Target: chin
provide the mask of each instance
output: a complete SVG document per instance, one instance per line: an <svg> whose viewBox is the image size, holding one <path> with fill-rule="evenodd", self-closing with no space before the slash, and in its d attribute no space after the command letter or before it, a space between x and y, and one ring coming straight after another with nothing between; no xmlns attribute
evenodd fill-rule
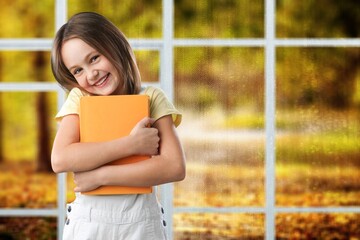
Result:
<svg viewBox="0 0 360 240"><path fill-rule="evenodd" d="M110 95L114 95L116 94L115 90L111 89L106 89L98 91L98 95L102 95L105 96Z"/></svg>

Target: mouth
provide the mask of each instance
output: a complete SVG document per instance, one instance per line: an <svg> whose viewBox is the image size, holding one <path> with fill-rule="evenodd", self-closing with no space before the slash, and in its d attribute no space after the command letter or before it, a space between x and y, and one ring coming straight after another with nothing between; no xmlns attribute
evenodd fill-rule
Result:
<svg viewBox="0 0 360 240"><path fill-rule="evenodd" d="M107 74L95 83L94 86L99 87L100 87L104 86L109 76L109 73Z"/></svg>

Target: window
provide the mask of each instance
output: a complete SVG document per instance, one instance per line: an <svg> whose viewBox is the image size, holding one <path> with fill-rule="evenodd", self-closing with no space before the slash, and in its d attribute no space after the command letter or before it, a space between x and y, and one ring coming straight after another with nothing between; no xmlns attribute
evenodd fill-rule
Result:
<svg viewBox="0 0 360 240"><path fill-rule="evenodd" d="M145 84L160 86L184 114L183 122L178 129L187 157L187 178L182 182L162 186L158 192L165 209L170 239L218 239L243 237L265 239L304 237L306 233L312 233L311 237L334 237L329 229L333 229L337 237L351 238L359 235L359 188L360 126L358 122L360 99L360 52L359 29L360 19L356 1L304 1L265 0L179 1L168 0L136 1L97 1L59 0L54 2L13 6L12 1L4 5L6 14L1 14L1 22L11 21L14 25L5 24L0 31L0 151L2 159L16 159L18 172L24 175L24 169L37 167L23 160L37 159L39 133L30 130L40 127L32 119L51 119L65 100L65 93L54 81L50 71L49 54L54 33L72 14L81 11L98 11L108 17L124 31L134 48ZM46 179L53 190L50 196L37 191L36 201L27 193L20 196L10 192L0 191L0 226L6 221L7 226L18 225L20 217L23 225L35 221L40 229L58 228L56 236L60 239L65 218L65 203L73 198L71 191L71 178L65 174L53 175L32 175L32 184ZM41 118L36 111L39 99L48 102L46 115ZM7 176L7 180L0 178L2 188L11 181L11 172L0 162L1 171ZM47 136L52 138L56 130L55 122L49 120ZM19 188L40 191L24 180ZM13 204L7 204L8 199L16 199ZM48 238L56 238L50 230ZM24 69L18 72L20 64ZM19 148L28 149L22 153Z"/></svg>

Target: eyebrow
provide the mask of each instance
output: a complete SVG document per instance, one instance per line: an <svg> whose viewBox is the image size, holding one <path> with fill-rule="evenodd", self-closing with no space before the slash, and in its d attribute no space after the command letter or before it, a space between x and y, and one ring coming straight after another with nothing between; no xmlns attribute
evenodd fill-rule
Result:
<svg viewBox="0 0 360 240"><path fill-rule="evenodd" d="M86 55L85 56L84 60L85 58L85 60L89 58L89 57L95 53L97 53L97 51L92 51ZM71 72L73 69L77 68L77 65L75 65L70 67L67 69Z"/></svg>

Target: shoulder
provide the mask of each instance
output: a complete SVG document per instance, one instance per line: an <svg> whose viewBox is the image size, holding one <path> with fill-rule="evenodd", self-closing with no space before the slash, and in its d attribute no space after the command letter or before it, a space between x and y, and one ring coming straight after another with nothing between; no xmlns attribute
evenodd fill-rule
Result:
<svg viewBox="0 0 360 240"><path fill-rule="evenodd" d="M80 99L84 96L90 95L89 94L83 91L82 91L78 88L73 88L69 93L67 98L60 110L55 117L56 120L59 121L65 116L67 115L74 114L79 114L79 107Z"/></svg>
<svg viewBox="0 0 360 240"><path fill-rule="evenodd" d="M66 102L72 102L74 104L79 104L81 98L85 96L88 96L89 94L83 91L78 88L74 88L69 92Z"/></svg>
<svg viewBox="0 0 360 240"><path fill-rule="evenodd" d="M157 120L167 115L171 115L175 126L177 126L180 124L182 115L181 114L175 107L172 103L168 98L163 90L159 88L151 86L149 86L144 89L142 93L148 95L150 100L150 111L151 117Z"/></svg>
<svg viewBox="0 0 360 240"><path fill-rule="evenodd" d="M150 98L161 95L162 96L166 96L164 91L161 89L153 86L150 86L146 87L143 91L143 93L149 96Z"/></svg>
<svg viewBox="0 0 360 240"><path fill-rule="evenodd" d="M71 89L71 91L69 93L68 98L80 98L84 96L88 96L89 94L83 91L78 88L74 87L76 88Z"/></svg>
<svg viewBox="0 0 360 240"><path fill-rule="evenodd" d="M168 105L168 107L173 107L170 100L167 96L165 92L161 89L157 87L149 86L144 89L143 94L148 95L150 100L150 104L154 104L156 105L161 104Z"/></svg>
<svg viewBox="0 0 360 240"><path fill-rule="evenodd" d="M165 93L162 89L155 87L151 86L147 86L142 92L142 94L149 96L150 101L150 105L161 105L165 104L166 105L170 102Z"/></svg>

